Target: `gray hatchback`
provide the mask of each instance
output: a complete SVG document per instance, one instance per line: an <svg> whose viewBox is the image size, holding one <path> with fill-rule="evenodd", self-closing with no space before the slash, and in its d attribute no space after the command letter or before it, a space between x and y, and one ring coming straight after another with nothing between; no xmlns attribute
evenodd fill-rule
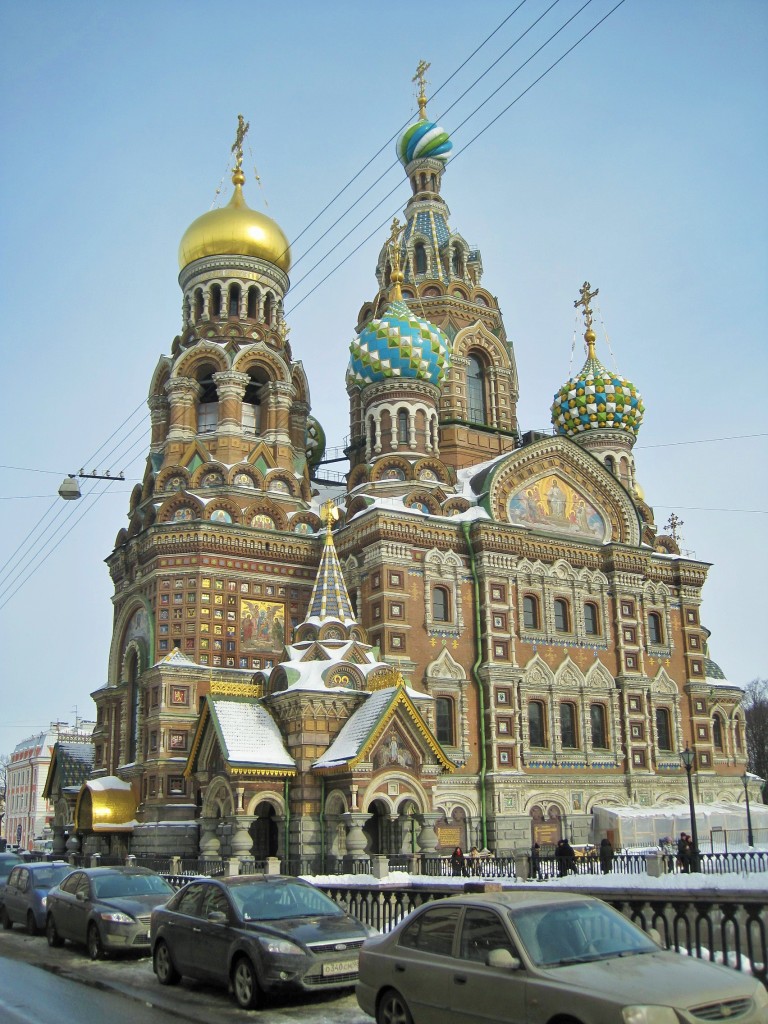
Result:
<svg viewBox="0 0 768 1024"><path fill-rule="evenodd" d="M91 959L99 959L107 952L147 952L150 945L149 931L151 910L155 907L168 901L174 893L173 888L159 874L144 868L101 867L74 870L57 886L49 892L47 901L46 934L50 946L61 946L66 939L85 945Z"/></svg>
<svg viewBox="0 0 768 1024"><path fill-rule="evenodd" d="M154 971L161 985L177 984L182 975L231 988L238 1005L246 1010L257 1007L267 993L285 990L316 992L354 985L357 978L359 948L375 930L351 916L317 888L301 880L286 876L244 876L221 879L201 879L190 882L163 907L152 912L151 929Z"/></svg>

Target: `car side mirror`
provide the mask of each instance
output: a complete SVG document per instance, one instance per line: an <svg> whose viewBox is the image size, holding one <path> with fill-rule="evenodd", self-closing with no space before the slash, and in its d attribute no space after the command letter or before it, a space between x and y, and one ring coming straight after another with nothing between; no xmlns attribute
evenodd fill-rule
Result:
<svg viewBox="0 0 768 1024"><path fill-rule="evenodd" d="M214 910L209 912L207 916L207 921L218 924L227 924L229 919L227 914L221 911Z"/></svg>
<svg viewBox="0 0 768 1024"><path fill-rule="evenodd" d="M85 893L79 890L76 894L76 899L77 901L84 902L87 898Z"/></svg>
<svg viewBox="0 0 768 1024"><path fill-rule="evenodd" d="M488 966L512 970L518 970L522 968L522 963L520 959L512 955L508 949L503 948L499 948L490 951L487 956L486 962Z"/></svg>

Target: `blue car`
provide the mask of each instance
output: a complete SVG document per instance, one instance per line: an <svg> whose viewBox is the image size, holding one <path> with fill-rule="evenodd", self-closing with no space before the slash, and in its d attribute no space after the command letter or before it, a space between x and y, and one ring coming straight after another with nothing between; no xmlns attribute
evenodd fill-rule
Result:
<svg viewBox="0 0 768 1024"><path fill-rule="evenodd" d="M23 863L13 866L6 884L0 888L0 922L5 930L9 930L16 924L25 924L28 934L35 935L44 930L46 919L46 904L49 890L57 885L73 870L66 862L54 862Z"/></svg>

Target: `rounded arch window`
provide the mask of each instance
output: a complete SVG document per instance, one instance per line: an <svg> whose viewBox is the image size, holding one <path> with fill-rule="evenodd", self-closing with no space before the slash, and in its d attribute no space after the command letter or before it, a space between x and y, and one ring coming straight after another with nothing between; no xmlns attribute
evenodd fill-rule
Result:
<svg viewBox="0 0 768 1024"><path fill-rule="evenodd" d="M202 318L204 310L204 296L201 288L197 288L194 293L194 316L197 321Z"/></svg>
<svg viewBox="0 0 768 1024"><path fill-rule="evenodd" d="M409 427L409 422L408 412L402 408L397 414L397 439L399 444L403 444L408 443Z"/></svg>
<svg viewBox="0 0 768 1024"><path fill-rule="evenodd" d="M231 318L237 318L240 314L241 289L239 284L235 283L230 285L228 296L228 316Z"/></svg>
<svg viewBox="0 0 768 1024"><path fill-rule="evenodd" d="M525 595L523 599L523 624L526 629L539 629L540 623L539 606L538 599L532 595Z"/></svg>
<svg viewBox="0 0 768 1024"><path fill-rule="evenodd" d="M555 628L557 632L565 633L570 631L570 619L568 602L565 599L559 598L554 600L554 616Z"/></svg>
<svg viewBox="0 0 768 1024"><path fill-rule="evenodd" d="M571 702L563 702L560 706L561 738L563 748L574 749L578 747L577 728L577 719L576 706Z"/></svg>
<svg viewBox="0 0 768 1024"><path fill-rule="evenodd" d="M217 316L221 314L222 300L222 290L220 284L212 284L210 288L210 316Z"/></svg>
<svg viewBox="0 0 768 1024"><path fill-rule="evenodd" d="M599 613L597 605L592 602L587 602L584 607L585 631L587 635L594 636L599 635Z"/></svg>
<svg viewBox="0 0 768 1024"><path fill-rule="evenodd" d="M715 714L712 719L712 732L713 744L716 750L721 751L723 750L723 728L721 716L719 714Z"/></svg>
<svg viewBox="0 0 768 1024"><path fill-rule="evenodd" d="M454 701L448 697L437 697L435 703L435 711L436 737L441 744L450 745L455 745L455 739Z"/></svg>
<svg viewBox="0 0 768 1024"><path fill-rule="evenodd" d="M417 242L414 246L414 269L416 274L426 274L427 270L427 259L425 245L421 242Z"/></svg>
<svg viewBox="0 0 768 1024"><path fill-rule="evenodd" d="M215 431L218 423L218 396L216 384L214 380L214 369L210 367L201 371L201 375L198 379L198 383L201 389L197 409L197 433L210 433Z"/></svg>
<svg viewBox="0 0 768 1024"><path fill-rule="evenodd" d="M451 249L451 269L453 276L458 277L462 275L462 252L461 248L458 244L454 244Z"/></svg>
<svg viewBox="0 0 768 1024"><path fill-rule="evenodd" d="M665 751L669 751L672 749L671 728L669 711L665 708L657 708L655 713L657 737L658 749Z"/></svg>
<svg viewBox="0 0 768 1024"><path fill-rule="evenodd" d="M545 718L545 711L543 702L538 700L529 701L528 708L529 738L531 747L544 747L546 743Z"/></svg>
<svg viewBox="0 0 768 1024"><path fill-rule="evenodd" d="M487 307L491 306L486 296L482 294L478 294L475 298L475 302L480 305Z"/></svg>
<svg viewBox="0 0 768 1024"><path fill-rule="evenodd" d="M264 303L263 318L266 325L271 326L273 321L274 305L274 297L271 292L267 292Z"/></svg>
<svg viewBox="0 0 768 1024"><path fill-rule="evenodd" d="M468 413L470 422L487 423L486 382L486 368L482 360L475 353L470 353L467 360L467 383Z"/></svg>
<svg viewBox="0 0 768 1024"><path fill-rule="evenodd" d="M648 638L650 643L655 644L661 644L663 641L663 636L661 616L655 612L651 612L648 616Z"/></svg>
<svg viewBox="0 0 768 1024"><path fill-rule="evenodd" d="M433 619L438 622L448 622L450 615L450 606L449 593L447 588L443 586L437 586L433 588L432 597L432 609Z"/></svg>
<svg viewBox="0 0 768 1024"><path fill-rule="evenodd" d="M592 744L593 748L606 749L608 745L607 740L606 714L604 705L595 703L590 706L590 719Z"/></svg>
<svg viewBox="0 0 768 1024"><path fill-rule="evenodd" d="M258 313L260 293L258 288L252 286L248 288L247 297L247 317L250 319L258 319Z"/></svg>
<svg viewBox="0 0 768 1024"><path fill-rule="evenodd" d="M616 470L614 457L611 455L605 455L604 463L609 472L615 475Z"/></svg>

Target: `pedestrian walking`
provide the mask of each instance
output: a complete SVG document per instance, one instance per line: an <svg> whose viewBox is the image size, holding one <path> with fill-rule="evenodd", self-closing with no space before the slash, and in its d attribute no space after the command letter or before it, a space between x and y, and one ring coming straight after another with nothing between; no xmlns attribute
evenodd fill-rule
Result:
<svg viewBox="0 0 768 1024"><path fill-rule="evenodd" d="M466 875L467 873L465 858L461 847L456 846L452 854L450 860L452 875L455 876L459 876Z"/></svg>
<svg viewBox="0 0 768 1024"><path fill-rule="evenodd" d="M541 865L540 844L535 841L531 849L530 868L530 877L540 880L541 876Z"/></svg>
<svg viewBox="0 0 768 1024"><path fill-rule="evenodd" d="M601 871L604 874L611 873L614 854L613 848L608 838L606 837L601 840L599 852L599 859Z"/></svg>

